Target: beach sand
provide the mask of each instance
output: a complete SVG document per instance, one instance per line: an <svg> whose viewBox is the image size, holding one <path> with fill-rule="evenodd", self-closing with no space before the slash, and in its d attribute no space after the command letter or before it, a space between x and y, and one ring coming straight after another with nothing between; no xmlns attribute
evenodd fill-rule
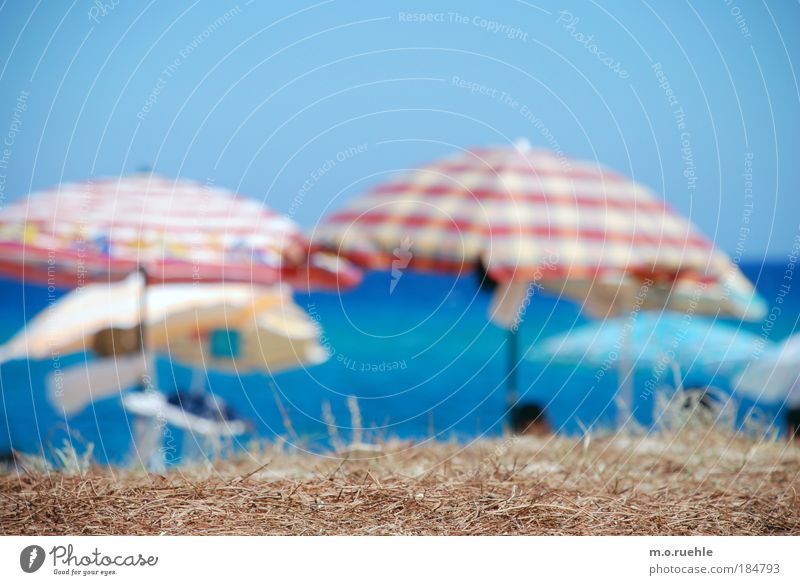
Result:
<svg viewBox="0 0 800 585"><path fill-rule="evenodd" d="M539 535L692 535L729 535L800 534L800 446L779 440L756 441L729 434L701 432L639 436L540 439L521 437L475 441L468 445L431 442L412 444L396 441L340 449L337 453L314 455L276 444L256 449L232 460L178 467L163 475L100 467L71 472L39 470L28 460L25 473L0 475L0 528L4 534L41 535L167 534L176 535L251 534L330 535L334 534L473 535L522 534Z"/></svg>

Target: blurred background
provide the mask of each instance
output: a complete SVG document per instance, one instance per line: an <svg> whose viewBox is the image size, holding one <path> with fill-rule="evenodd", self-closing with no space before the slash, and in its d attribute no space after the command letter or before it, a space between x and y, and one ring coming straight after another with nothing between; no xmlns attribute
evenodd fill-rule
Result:
<svg viewBox="0 0 800 585"><path fill-rule="evenodd" d="M654 189L737 262L769 305L766 320L740 326L770 342L779 342L798 330L800 287L785 278L800 251L800 168L795 164L800 138L800 97L794 65L800 53L796 32L800 8L797 4L671 3L469 2L410 2L368 5L337 0L284 6L258 2L169 4L100 1L0 6L0 205L63 182L128 175L143 170L236 190L292 218L311 234L321 218L398 170L415 167L464 147L510 143L524 136L536 147L605 164ZM347 293L296 294L296 300L324 330L323 344L332 356L322 365L271 376L208 374L208 386L254 423L260 437L286 436L311 448L330 440L321 405L328 403L342 434L351 432L347 396L357 397L364 427L377 436L468 438L501 432L505 413L503 331L485 320L489 298L471 279L406 273L393 289L389 273L369 273L361 286ZM0 447L36 452L70 437L78 444L93 443L99 460L121 461L131 440L130 421L117 399L104 400L67 420L44 399L43 379L54 366L50 359L1 365ZM554 427L570 434L612 423L613 375L596 382L594 369L524 360L519 375L521 393L546 405ZM541 295L533 300L521 328L521 348L589 322L572 303ZM0 335L5 340L62 291L2 280ZM193 372L161 357L158 381L166 390L189 385ZM653 410L644 403L638 417L648 425ZM778 404L763 404L767 418L778 413ZM702 380L725 388L727 379Z"/></svg>

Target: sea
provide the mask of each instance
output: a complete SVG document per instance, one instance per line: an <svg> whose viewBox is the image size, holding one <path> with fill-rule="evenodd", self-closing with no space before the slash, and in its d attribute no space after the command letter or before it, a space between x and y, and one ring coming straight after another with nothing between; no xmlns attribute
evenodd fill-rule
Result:
<svg viewBox="0 0 800 585"><path fill-rule="evenodd" d="M573 435L613 430L616 413L614 398L619 382L616 367L598 380L597 367L531 359L528 350L548 338L592 322L573 303L536 292L525 312L513 361L510 357L508 332L487 321L490 293L479 288L473 275L461 277L373 272L356 289L342 293L301 293L295 299L322 328L321 342L331 355L324 364L275 374L229 375L211 371L203 373L207 390L222 398L240 417L251 422L253 431L228 445L229 450L251 448L254 441L281 442L303 450L324 451L337 441L413 440L470 441L479 437L500 437L508 428L508 375L513 363L521 402L543 405L548 421L557 432ZM88 449L99 463L123 464L131 458L133 420L116 397L100 400L68 419L48 403L44 382L55 367L65 368L94 358L87 354L75 354L58 360L14 361L0 365L0 454L13 450L50 457L67 444L81 454ZM762 321L744 324L741 328L771 344L779 342L800 329L800 284L792 285L785 261L741 265L769 306L769 315ZM7 340L63 292L3 279L0 283L0 339ZM197 384L198 373L161 355L157 360L156 384L165 394ZM657 417L657 399L636 390L635 417L645 430ZM165 456L169 463L179 463L187 451L181 429L168 429L170 444ZM739 420L756 406L764 420L780 420L780 405L739 401ZM706 380L694 378L690 384L731 388L730 371L709 373ZM648 379L647 368L635 369L634 387ZM668 388L677 386L679 376L665 376L661 383Z"/></svg>

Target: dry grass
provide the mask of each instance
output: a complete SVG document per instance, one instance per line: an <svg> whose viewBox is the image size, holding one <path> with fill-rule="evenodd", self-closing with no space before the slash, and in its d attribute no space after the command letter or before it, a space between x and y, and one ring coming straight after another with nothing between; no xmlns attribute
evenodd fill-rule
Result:
<svg viewBox="0 0 800 585"><path fill-rule="evenodd" d="M587 440L514 438L477 441L468 446L438 443L415 445L391 442L371 447L318 456L274 446L249 453L238 460L171 470L166 476L93 467L80 473L40 471L0 476L0 526L5 534L305 534L453 534L464 535L527 534L671 534L800 534L800 447L777 441L755 441L718 433L687 433L640 437L622 436Z"/></svg>

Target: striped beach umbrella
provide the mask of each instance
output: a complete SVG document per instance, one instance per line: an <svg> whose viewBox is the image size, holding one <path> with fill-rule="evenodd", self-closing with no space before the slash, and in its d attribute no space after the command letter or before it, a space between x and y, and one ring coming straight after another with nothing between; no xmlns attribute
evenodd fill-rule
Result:
<svg viewBox="0 0 800 585"><path fill-rule="evenodd" d="M109 337L112 347L123 341L131 342L132 352L140 351L115 363L93 364L94 377L107 379L108 370L113 374L104 389L119 390L112 376L124 369L128 380L138 377L148 366L145 353L160 346L150 338L162 329L151 326L144 335L133 325L141 321L152 326L150 313L157 317L159 292L177 289L153 288L158 285L186 286L179 293L179 302L186 304L188 321L196 321L213 283L245 283L262 286L285 284L304 289L344 289L359 283L360 272L338 257L319 252L312 253L298 226L289 218L275 212L255 200L215 186L184 180L170 179L151 174L67 184L34 194L0 209L0 275L59 288L78 288L80 293L86 284L120 281L139 271L144 277L138 296L121 293L127 314L135 321L122 331L117 328L125 320L117 315ZM288 342L292 349L304 344L311 354L297 358L284 348L267 360L251 351L247 354L271 366L316 362L323 358L314 350L318 342L306 332L306 339ZM247 330L247 348L265 339L287 338L285 328L297 328L287 321L268 328L263 320ZM80 318L75 323L80 331L70 340L80 345L84 343L85 326ZM23 335L15 346L32 349L33 332ZM53 320L44 317L32 325L34 331L47 329ZM100 304L87 310L102 321L107 315ZM225 294L211 302L212 308L226 308ZM13 359L11 346L5 348L5 359ZM79 302L86 296L70 296L67 302ZM181 345L189 355L190 341ZM82 400L86 393L69 394ZM65 331L56 337L67 339Z"/></svg>
<svg viewBox="0 0 800 585"><path fill-rule="evenodd" d="M753 288L734 263L702 234L649 189L594 162L572 160L549 151L531 148L524 140L515 145L462 151L422 167L406 170L349 203L317 227L312 238L317 249L334 252L367 268L385 270L398 266L400 254L403 268L470 275L478 267L499 284L489 316L510 329L509 347L516 365L516 328L525 299L541 288L581 303L589 313L601 316L624 313L633 307L685 310L755 319L765 311ZM515 367L509 368L510 401L516 401Z"/></svg>
<svg viewBox="0 0 800 585"><path fill-rule="evenodd" d="M0 210L0 273L17 279L68 288L90 282L121 278L136 270L145 270L149 283L239 281L267 284L283 281L305 288L345 288L358 282L358 273L351 268L320 255L309 255L306 242L298 226L288 218L269 209L257 201L224 189L191 181L170 179L150 174L140 174L132 176L61 185L53 189L35 193Z"/></svg>
<svg viewBox="0 0 800 585"><path fill-rule="evenodd" d="M520 143L514 146L479 149L459 153L422 167L405 171L352 201L317 227L312 237L316 247L334 252L369 269L390 270L399 249L409 252L408 269L466 274L481 263L490 277L502 284L535 282L582 302L590 298L593 313L610 308L615 299L604 294L629 282L653 282L650 294L660 293L647 304L683 309L690 301L694 287L684 288L685 283L705 283L696 299L704 304L711 295L717 299L712 311L736 317L753 317L763 310L751 286L728 257L649 189L595 163L573 160Z"/></svg>

